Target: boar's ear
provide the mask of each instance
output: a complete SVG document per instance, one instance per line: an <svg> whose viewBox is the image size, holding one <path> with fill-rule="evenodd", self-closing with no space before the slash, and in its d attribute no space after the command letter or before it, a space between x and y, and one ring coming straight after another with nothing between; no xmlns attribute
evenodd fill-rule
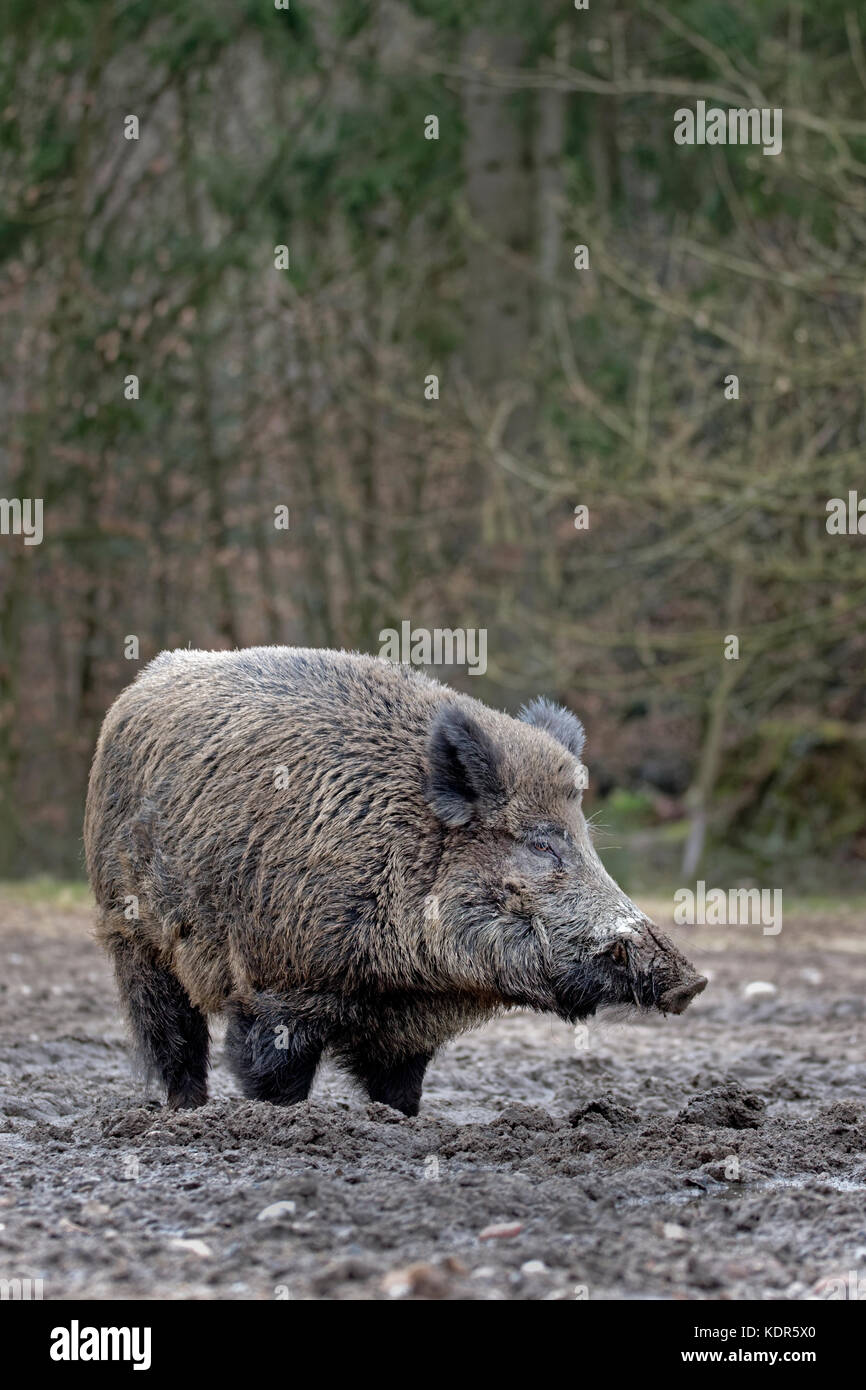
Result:
<svg viewBox="0 0 866 1390"><path fill-rule="evenodd" d="M576 758L581 759L585 741L585 733L581 721L564 707L554 704L541 696L522 707L520 714L521 720L548 733L568 750Z"/></svg>
<svg viewBox="0 0 866 1390"><path fill-rule="evenodd" d="M427 746L428 767L426 798L435 815L449 827L466 825L474 815L482 814L501 802L500 756L494 743L473 718L458 706L449 704L438 710L432 725Z"/></svg>

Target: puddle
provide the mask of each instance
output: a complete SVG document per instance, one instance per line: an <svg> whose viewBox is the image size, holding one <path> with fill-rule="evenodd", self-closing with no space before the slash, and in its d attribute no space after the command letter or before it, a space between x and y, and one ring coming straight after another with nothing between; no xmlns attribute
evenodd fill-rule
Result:
<svg viewBox="0 0 866 1390"><path fill-rule="evenodd" d="M784 1190L801 1191L829 1188L835 1191L846 1193L866 1192L866 1183L828 1174L817 1174L808 1172L788 1177L725 1183L711 1182L706 1189L695 1186L686 1191L623 1198L619 1199L617 1205L642 1208L663 1204L684 1205L707 1198L724 1198L728 1199Z"/></svg>

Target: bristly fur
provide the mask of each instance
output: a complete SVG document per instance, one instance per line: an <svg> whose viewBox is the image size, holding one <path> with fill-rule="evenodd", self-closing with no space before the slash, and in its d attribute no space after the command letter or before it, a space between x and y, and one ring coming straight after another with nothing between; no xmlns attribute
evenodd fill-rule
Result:
<svg viewBox="0 0 866 1390"><path fill-rule="evenodd" d="M113 957L122 998L144 1062L163 1078L171 1105L199 1105L206 1096L209 1014L229 1013L228 1055L246 1095L287 1104L306 1096L323 1051L338 1059L376 1098L415 1114L427 1063L444 1040L514 1004L568 1015L586 999L613 1004L647 992L636 938L627 972L608 953L642 916L606 874L589 841L575 788L583 727L570 713L538 700L517 721L404 666L357 654L274 647L228 652L163 652L118 698L106 717L94 758L84 825L88 870L99 909L99 936ZM655 988L671 990L688 965L657 933L651 945ZM558 836L556 854L536 850L541 835Z"/></svg>

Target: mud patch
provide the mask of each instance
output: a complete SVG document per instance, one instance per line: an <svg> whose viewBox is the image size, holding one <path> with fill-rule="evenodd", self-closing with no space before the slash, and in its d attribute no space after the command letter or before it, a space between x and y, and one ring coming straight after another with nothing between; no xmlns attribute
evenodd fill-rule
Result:
<svg viewBox="0 0 866 1390"><path fill-rule="evenodd" d="M764 1120L766 1107L764 1100L753 1092L748 1091L733 1078L727 1078L722 1084L700 1093L691 1099L678 1116L679 1122L695 1124L713 1128L728 1128L740 1130L760 1127Z"/></svg>
<svg viewBox="0 0 866 1390"><path fill-rule="evenodd" d="M759 974L776 985L774 998L743 999L743 985L758 975L753 949L729 940L711 951L690 940L688 953L712 974L710 987L682 1018L591 1025L589 1040L552 1021L518 1013L454 1042L431 1066L421 1114L410 1121L362 1099L339 1073L325 1067L309 1102L287 1110L244 1101L218 1059L212 1075L211 1100L198 1111L169 1113L131 1077L109 969L91 940L85 911L48 912L2 904L0 1083L0 1275L43 1278L46 1298L444 1299L803 1298L866 1270L863 1192L866 1187L866 960L850 932L843 949L821 949L812 922L786 922L784 946L771 955L762 947Z"/></svg>

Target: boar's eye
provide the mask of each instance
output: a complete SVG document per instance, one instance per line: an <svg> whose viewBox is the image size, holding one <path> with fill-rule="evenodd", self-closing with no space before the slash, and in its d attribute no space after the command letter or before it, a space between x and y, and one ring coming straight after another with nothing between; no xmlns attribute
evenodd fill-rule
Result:
<svg viewBox="0 0 866 1390"><path fill-rule="evenodd" d="M542 838L536 838L529 842L530 849L535 853L546 857L557 863L560 862L559 856L551 844L546 840Z"/></svg>

